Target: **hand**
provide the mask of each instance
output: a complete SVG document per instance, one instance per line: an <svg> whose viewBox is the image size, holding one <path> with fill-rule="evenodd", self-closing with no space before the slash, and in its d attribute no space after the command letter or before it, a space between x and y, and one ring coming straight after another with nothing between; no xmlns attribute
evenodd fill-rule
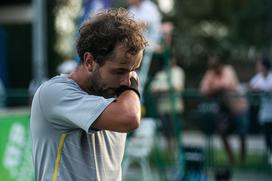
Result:
<svg viewBox="0 0 272 181"><path fill-rule="evenodd" d="M130 74L130 81L129 85L131 86L132 83L131 80L132 79L136 80L137 86L138 87L140 82L139 77L136 71L132 71Z"/></svg>
<svg viewBox="0 0 272 181"><path fill-rule="evenodd" d="M129 86L125 85L121 85L116 91L117 92L117 96L121 95L121 93L127 90L131 90L135 92L139 97L140 99L140 95L138 87L139 83L139 78L136 72L134 71L130 73L130 75Z"/></svg>

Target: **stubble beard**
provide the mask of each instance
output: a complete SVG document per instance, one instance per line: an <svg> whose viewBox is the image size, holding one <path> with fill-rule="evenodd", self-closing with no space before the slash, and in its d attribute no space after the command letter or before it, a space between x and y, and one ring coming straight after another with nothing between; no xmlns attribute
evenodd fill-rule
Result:
<svg viewBox="0 0 272 181"><path fill-rule="evenodd" d="M91 94L104 97L105 98L109 98L116 97L116 88L111 88L107 86L102 82L102 78L98 69L97 69L92 73L92 77L90 79L90 83L91 87L90 88Z"/></svg>

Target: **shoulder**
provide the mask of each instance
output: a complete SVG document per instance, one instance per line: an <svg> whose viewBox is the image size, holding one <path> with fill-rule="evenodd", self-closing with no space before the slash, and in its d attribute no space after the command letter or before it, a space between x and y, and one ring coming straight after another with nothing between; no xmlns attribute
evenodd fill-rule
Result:
<svg viewBox="0 0 272 181"><path fill-rule="evenodd" d="M43 87L48 88L64 88L73 87L79 90L80 90L79 86L71 79L67 77L69 76L63 75L59 75L61 76L56 76L52 78L46 82L45 82Z"/></svg>
<svg viewBox="0 0 272 181"><path fill-rule="evenodd" d="M216 77L216 76L213 70L209 70L209 68L204 74L204 78L209 78Z"/></svg>
<svg viewBox="0 0 272 181"><path fill-rule="evenodd" d="M269 72L268 77L270 79L272 79L272 72Z"/></svg>
<svg viewBox="0 0 272 181"><path fill-rule="evenodd" d="M183 76L184 75L184 71L183 68L179 67L180 66L176 66L171 70L173 70L173 74L180 76Z"/></svg>
<svg viewBox="0 0 272 181"><path fill-rule="evenodd" d="M161 70L159 71L155 74L155 79L159 80L164 79L167 77L166 72Z"/></svg>
<svg viewBox="0 0 272 181"><path fill-rule="evenodd" d="M47 101L53 100L56 99L58 100L63 97L69 95L69 97L73 96L78 94L87 95L87 93L80 89L80 88L73 80L68 78L69 77L61 76L56 76L41 85L39 93L40 94L40 98L44 99Z"/></svg>
<svg viewBox="0 0 272 181"><path fill-rule="evenodd" d="M184 72L184 69L183 68L179 66L176 66L172 69L175 71L180 72Z"/></svg>
<svg viewBox="0 0 272 181"><path fill-rule="evenodd" d="M235 72L234 67L231 65L225 65L224 67L224 71L231 72Z"/></svg>
<svg viewBox="0 0 272 181"><path fill-rule="evenodd" d="M255 80L262 79L262 75L259 73L258 73L254 75L251 80Z"/></svg>
<svg viewBox="0 0 272 181"><path fill-rule="evenodd" d="M235 77L236 76L236 72L234 68L232 67L234 66L229 65L225 65L223 69L223 74L226 76L234 77L233 76Z"/></svg>

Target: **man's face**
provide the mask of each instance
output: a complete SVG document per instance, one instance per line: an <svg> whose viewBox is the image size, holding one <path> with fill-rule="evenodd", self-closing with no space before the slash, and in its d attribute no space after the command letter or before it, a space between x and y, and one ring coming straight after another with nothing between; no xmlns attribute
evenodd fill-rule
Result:
<svg viewBox="0 0 272 181"><path fill-rule="evenodd" d="M116 89L121 85L125 85L129 86L130 84L130 76L131 72L135 71L140 65L142 59L143 53L143 51L141 51L135 55L132 55L126 52L126 50L122 45L118 45L115 49L113 55L106 61L105 62L103 66L99 66L96 62L96 65L93 72L92 73L90 78L90 82L91 88L96 95L102 96L106 98L114 97L116 94Z"/></svg>

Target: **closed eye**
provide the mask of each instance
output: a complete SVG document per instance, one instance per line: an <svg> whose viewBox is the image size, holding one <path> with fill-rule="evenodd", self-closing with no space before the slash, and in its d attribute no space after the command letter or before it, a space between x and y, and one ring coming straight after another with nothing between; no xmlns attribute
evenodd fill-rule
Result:
<svg viewBox="0 0 272 181"><path fill-rule="evenodd" d="M123 75L131 71L129 71L129 70L121 68L119 68L114 70L113 69L113 73L119 75Z"/></svg>
<svg viewBox="0 0 272 181"><path fill-rule="evenodd" d="M125 71L116 71L115 74L122 75L126 73Z"/></svg>

